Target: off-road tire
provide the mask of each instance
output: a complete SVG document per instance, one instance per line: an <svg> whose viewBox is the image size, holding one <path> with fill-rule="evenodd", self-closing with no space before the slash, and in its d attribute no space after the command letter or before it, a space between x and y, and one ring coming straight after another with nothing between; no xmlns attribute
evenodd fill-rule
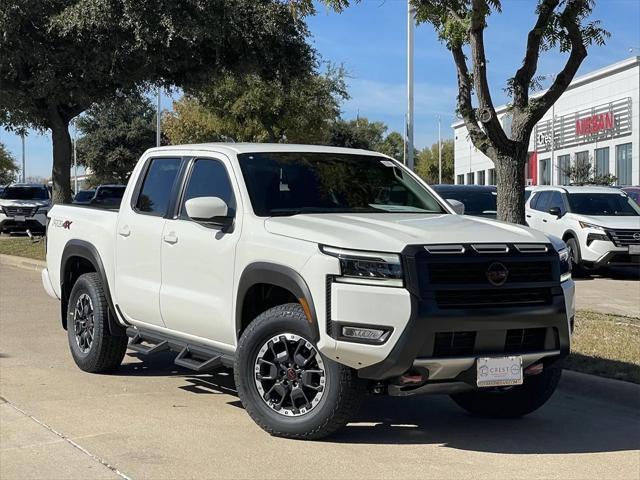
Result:
<svg viewBox="0 0 640 480"><path fill-rule="evenodd" d="M128 338L124 336L114 336L110 334L108 322L109 308L105 293L104 286L98 274L94 272L81 275L73 286L69 299L67 310L67 335L72 356L76 364L81 370L92 373L104 373L117 369L123 360L127 348ZM76 341L74 322L74 313L78 299L84 294L89 295L93 308L93 340L87 352L83 352Z"/></svg>
<svg viewBox="0 0 640 480"><path fill-rule="evenodd" d="M498 418L511 418L524 416L536 410L546 403L555 391L561 377L561 366L546 368L541 374L525 377L523 385L503 389L479 390L451 395L452 399L461 407L476 416Z"/></svg>
<svg viewBox="0 0 640 480"><path fill-rule="evenodd" d="M366 393L366 383L358 378L356 371L320 355L324 364L326 382L323 395L316 406L306 413L295 417L287 417L273 410L262 398L255 383L255 362L261 346L270 338L282 333L291 333L302 337L315 346L311 340L312 332L302 307L294 302L271 308L254 319L241 335L237 349L234 370L235 382L240 399L247 412L260 427L272 435L281 437L310 440L320 439L329 435L340 429L357 413Z"/></svg>

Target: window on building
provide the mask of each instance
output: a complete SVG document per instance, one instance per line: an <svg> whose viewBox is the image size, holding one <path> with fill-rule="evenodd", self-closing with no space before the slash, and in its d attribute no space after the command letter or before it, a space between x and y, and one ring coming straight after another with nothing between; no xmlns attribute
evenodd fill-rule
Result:
<svg viewBox="0 0 640 480"><path fill-rule="evenodd" d="M599 176L604 176L610 174L609 165L609 147L604 148L599 148L595 150L595 174Z"/></svg>
<svg viewBox="0 0 640 480"><path fill-rule="evenodd" d="M477 172L477 181L478 185L485 185L485 182L486 174L485 170L481 170Z"/></svg>
<svg viewBox="0 0 640 480"><path fill-rule="evenodd" d="M616 169L617 185L632 185L632 146L631 142L626 144L616 146Z"/></svg>
<svg viewBox="0 0 640 480"><path fill-rule="evenodd" d="M488 184L491 185L496 185L496 177L495 168L491 168L488 172Z"/></svg>
<svg viewBox="0 0 640 480"><path fill-rule="evenodd" d="M570 167L570 155L562 155L558 156L558 166L557 164L558 172L557 176L558 180L557 183L560 185L568 185L570 182L569 174L568 174Z"/></svg>
<svg viewBox="0 0 640 480"><path fill-rule="evenodd" d="M457 176L457 180L456 184L463 185L464 185L464 174L460 174L458 175Z"/></svg>
<svg viewBox="0 0 640 480"><path fill-rule="evenodd" d="M546 158L539 161L539 169L540 185L550 185L550 159Z"/></svg>
<svg viewBox="0 0 640 480"><path fill-rule="evenodd" d="M467 180L466 184L469 185L474 185L475 183L475 174L474 172L470 172L468 173L467 174Z"/></svg>

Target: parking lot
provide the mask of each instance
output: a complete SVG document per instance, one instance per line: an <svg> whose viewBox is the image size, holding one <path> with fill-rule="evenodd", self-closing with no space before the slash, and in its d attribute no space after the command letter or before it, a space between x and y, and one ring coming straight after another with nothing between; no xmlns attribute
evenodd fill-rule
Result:
<svg viewBox="0 0 640 480"><path fill-rule="evenodd" d="M0 478L7 478L60 478L247 478L259 472L262 478L280 477L292 468L311 478L527 478L640 478L640 411L640 386L572 373L565 374L560 389L545 408L524 419L500 421L470 417L445 397L370 398L356 420L335 436L323 442L303 442L272 438L259 429L242 409L228 370L212 375L199 375L173 366L171 355L159 355L142 361L129 354L117 375L90 375L77 370L68 352L65 333L59 326L58 303L47 297L41 289L38 271L11 266L0 263L0 423L3 441L0 450ZM582 281L577 288L597 286L600 279Z"/></svg>

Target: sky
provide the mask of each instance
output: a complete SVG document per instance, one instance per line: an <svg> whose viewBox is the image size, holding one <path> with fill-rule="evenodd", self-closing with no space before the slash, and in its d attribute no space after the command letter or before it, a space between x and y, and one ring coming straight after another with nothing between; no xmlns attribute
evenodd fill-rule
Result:
<svg viewBox="0 0 640 480"><path fill-rule="evenodd" d="M363 0L340 14L333 12L320 5L316 16L309 18L308 23L312 36L310 40L324 60L344 65L349 75L348 84L351 98L342 105L343 118L351 119L359 115L373 121L383 121L392 130L403 132L406 109L406 60L407 13L405 0ZM455 119L456 76L451 55L439 41L432 28L427 24L416 26L414 66L415 144L419 149L436 142L438 137L438 115L441 119L442 138L453 138L451 126ZM503 90L507 79L512 76L522 62L526 41L526 34L535 21L535 0L503 0L503 12L489 16L485 39L489 79L495 106L501 105L509 100ZM640 0L597 0L592 19L600 20L611 36L603 47L593 46L577 74L584 74L632 56L640 55ZM31 132L26 141L26 176L49 177L51 169L51 136ZM552 50L541 56L537 75L558 73L566 60L566 55ZM0 139L20 162L21 158L21 143L19 137L0 128ZM162 109L171 109L171 98L164 97Z"/></svg>

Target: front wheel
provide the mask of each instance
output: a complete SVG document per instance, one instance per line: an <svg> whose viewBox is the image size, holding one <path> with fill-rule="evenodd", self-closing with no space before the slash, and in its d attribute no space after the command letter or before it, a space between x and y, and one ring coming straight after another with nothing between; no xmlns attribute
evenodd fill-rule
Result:
<svg viewBox="0 0 640 480"><path fill-rule="evenodd" d="M498 388L487 390L479 390L451 395L455 403L472 414L477 416L499 418L510 418L523 416L533 412L546 403L555 391L561 377L561 366L546 368L542 373L525 378L524 383L518 386L505 388Z"/></svg>
<svg viewBox="0 0 640 480"><path fill-rule="evenodd" d="M247 412L260 427L274 436L303 439L317 439L327 436L344 426L359 408L365 393L365 385L354 370L324 357L310 339L312 333L303 310L299 304L286 304L272 308L258 316L243 333L239 341L234 369L235 381L239 396Z"/></svg>

